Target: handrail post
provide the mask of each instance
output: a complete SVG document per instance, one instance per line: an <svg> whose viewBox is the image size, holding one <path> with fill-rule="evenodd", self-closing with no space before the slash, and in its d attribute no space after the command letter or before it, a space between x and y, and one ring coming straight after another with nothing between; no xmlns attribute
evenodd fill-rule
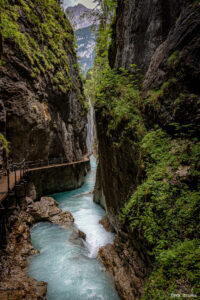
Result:
<svg viewBox="0 0 200 300"><path fill-rule="evenodd" d="M10 192L10 176L9 167L7 170L7 180L8 188L8 192Z"/></svg>
<svg viewBox="0 0 200 300"><path fill-rule="evenodd" d="M23 172L23 179L24 177L24 172L25 164L23 160L22 170Z"/></svg>
<svg viewBox="0 0 200 300"><path fill-rule="evenodd" d="M16 165L14 169L15 177L15 186L17 182L16 173Z"/></svg>
<svg viewBox="0 0 200 300"><path fill-rule="evenodd" d="M20 181L22 177L22 167L20 165Z"/></svg>

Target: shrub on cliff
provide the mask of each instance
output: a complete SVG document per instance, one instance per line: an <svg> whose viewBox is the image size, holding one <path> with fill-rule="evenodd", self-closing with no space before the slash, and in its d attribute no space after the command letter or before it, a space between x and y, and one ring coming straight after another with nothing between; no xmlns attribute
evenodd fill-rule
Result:
<svg viewBox="0 0 200 300"><path fill-rule="evenodd" d="M69 60L68 53L75 55L74 48L70 45L74 43L74 38L73 31L69 22L65 16L56 0L38 0L34 1L14 0L1 0L0 4L1 16L0 30L1 32L3 48L5 43L11 43L17 50L22 59L29 69L31 67L31 76L34 78L40 74L43 76L49 72L53 74L52 84L55 89L60 89L63 93L74 88L69 71ZM4 51L1 59L4 61Z"/></svg>
<svg viewBox="0 0 200 300"><path fill-rule="evenodd" d="M113 181L120 182L123 175L123 170L119 170L119 163L117 157L124 158L123 153L127 151L126 142L135 146L133 151L135 168L141 176L137 176L133 178L134 192L122 210L120 218L124 230L130 233L134 240L133 245L138 244L142 250L152 263L152 274L147 281L143 299L161 300L174 298L172 294L189 294L200 295L199 285L200 263L200 242L199 238L200 224L200 187L199 183L200 173L200 144L198 134L198 127L195 128L190 111L190 103L194 102L198 103L199 95L189 94L184 94L183 89L180 83L183 69L178 69L183 63L179 51L174 51L166 60L166 66L170 71L165 83L160 80L156 89L141 90L137 82L137 76L130 75L125 69L110 69L108 58L108 50L110 45L110 56L116 53L115 29L105 25L100 28L97 44L95 64L93 71L92 86L92 95L96 101L95 105L97 118L97 122L109 140L109 148L113 143L113 149L117 149L118 155L115 156L116 161L111 164L116 167ZM188 110L187 118L180 116L184 105ZM114 67L113 57L110 64ZM104 151L108 150L104 144ZM118 193L122 191L119 186ZM175 114L179 111L178 118ZM132 185L129 190L133 190ZM105 166L105 174L107 170ZM115 197L114 193L110 193Z"/></svg>
<svg viewBox="0 0 200 300"><path fill-rule="evenodd" d="M2 146L4 150L5 148L5 150L8 155L9 151L9 143L3 134L0 134L0 148Z"/></svg>
<svg viewBox="0 0 200 300"><path fill-rule="evenodd" d="M193 293L199 295L199 291L200 257L199 246L200 248L199 234L200 226L199 222L200 202L200 192L198 183L198 179L200 174L199 166L200 154L200 143L194 140L173 139L157 126L155 129L147 132L147 133L138 145L141 156L140 164L145 168L146 177L143 182L139 185L129 201L126 205L121 215L121 220L127 224L134 236L139 236L143 238L148 246L149 250L149 254L155 262L153 272L147 284L146 291L143 299L170 299L171 293L178 293L183 285L186 293ZM196 253L193 257L193 252Z"/></svg>

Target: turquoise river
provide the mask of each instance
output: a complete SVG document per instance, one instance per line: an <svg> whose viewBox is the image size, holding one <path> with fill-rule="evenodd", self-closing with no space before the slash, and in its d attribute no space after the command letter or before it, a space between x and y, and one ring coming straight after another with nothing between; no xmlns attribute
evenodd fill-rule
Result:
<svg viewBox="0 0 200 300"><path fill-rule="evenodd" d="M29 276L34 278L40 281L44 281L48 283L47 300L85 300L89 299L96 300L119 300L112 277L105 271L104 267L97 259L98 249L102 246L113 242L114 235L105 231L102 225L99 224L99 220L105 215L105 211L98 205L93 202L93 198L92 191L94 188L96 172L96 160L91 156L91 169L85 179L85 183L81 188L71 191L52 195L56 200L63 211L69 211L73 214L75 221L75 226L86 234L86 240L82 246L74 244L70 239L72 233L72 229L68 229L46 222L39 223L32 227L31 232L31 238L34 247L40 251L40 254L31 257L29 263Z"/></svg>

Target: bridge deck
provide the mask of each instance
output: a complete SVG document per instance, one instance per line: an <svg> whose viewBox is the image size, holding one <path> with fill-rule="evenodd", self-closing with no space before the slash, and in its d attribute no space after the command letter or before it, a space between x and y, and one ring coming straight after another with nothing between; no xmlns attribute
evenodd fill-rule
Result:
<svg viewBox="0 0 200 300"><path fill-rule="evenodd" d="M29 169L25 172L35 171L45 169L54 168L59 167L72 165L79 164L84 162L89 161L89 160L88 156L85 156L83 160L74 162L55 164L40 167L32 168ZM7 176L2 176L0 179L0 203L5 199L8 193L8 180ZM10 172L9 178L10 180L10 190L12 190L15 186L15 172ZM16 170L16 183L19 183L21 179L21 174L19 169L17 172Z"/></svg>

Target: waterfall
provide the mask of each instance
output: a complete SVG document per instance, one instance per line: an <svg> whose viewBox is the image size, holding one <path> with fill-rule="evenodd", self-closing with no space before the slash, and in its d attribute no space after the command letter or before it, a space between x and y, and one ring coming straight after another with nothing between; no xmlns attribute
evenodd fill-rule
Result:
<svg viewBox="0 0 200 300"><path fill-rule="evenodd" d="M87 128L87 136L86 141L87 147L89 151L89 152L93 152L94 140L95 142L96 136L95 120L95 116L93 104L92 105L91 101L89 102L90 108L87 119L88 119Z"/></svg>

